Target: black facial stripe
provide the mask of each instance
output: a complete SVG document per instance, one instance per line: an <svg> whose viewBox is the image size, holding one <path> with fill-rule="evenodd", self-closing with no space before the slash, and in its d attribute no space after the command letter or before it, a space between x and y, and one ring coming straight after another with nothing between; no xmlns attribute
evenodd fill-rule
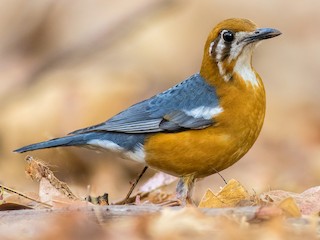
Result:
<svg viewBox="0 0 320 240"><path fill-rule="evenodd" d="M231 45L233 44L226 42L222 39L222 42L220 42L221 39L221 35L220 35L215 39L214 44L211 50L211 54L214 59L215 57L216 62L220 62L225 60L230 55ZM217 48L219 44L223 44L223 46L221 49L220 45L218 50ZM219 60L218 58L219 56Z"/></svg>
<svg viewBox="0 0 320 240"><path fill-rule="evenodd" d="M223 49L223 54L222 52L221 57L220 61L224 61L226 58L230 56L231 44L225 44L224 48Z"/></svg>

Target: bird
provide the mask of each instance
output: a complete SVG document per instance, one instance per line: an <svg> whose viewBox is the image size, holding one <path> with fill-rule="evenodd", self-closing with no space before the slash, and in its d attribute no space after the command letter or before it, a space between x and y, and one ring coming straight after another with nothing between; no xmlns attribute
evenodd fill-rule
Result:
<svg viewBox="0 0 320 240"><path fill-rule="evenodd" d="M231 18L222 21L215 26L210 33L205 44L202 63L199 71L171 88L150 98L135 104L102 123L74 131L63 137L25 146L13 151L20 153L41 149L57 147L77 146L112 151L118 153L123 157L142 163L156 170L175 176L179 178L176 189L176 196L182 205L193 202L192 194L196 180L219 172L231 166L245 155L253 145L259 135L264 121L266 105L266 98L264 86L261 78L252 66L252 57L254 49L260 41L278 36L282 32L273 28L259 28L251 20L239 18Z"/></svg>

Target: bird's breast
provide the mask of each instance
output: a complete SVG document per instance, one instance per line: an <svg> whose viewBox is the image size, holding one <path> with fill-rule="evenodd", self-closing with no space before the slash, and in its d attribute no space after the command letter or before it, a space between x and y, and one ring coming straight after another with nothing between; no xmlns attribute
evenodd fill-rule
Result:
<svg viewBox="0 0 320 240"><path fill-rule="evenodd" d="M157 133L148 138L145 143L146 161L149 166L176 176L194 175L196 177L204 177L222 170L230 166L241 158L251 147L259 135L263 123L265 112L265 94L263 86L258 75L259 85L254 86L244 82L236 81L240 79L234 79L234 84L226 84L216 89L220 101L220 105L223 110L220 114L215 117L213 126L199 130L188 130L176 133Z"/></svg>

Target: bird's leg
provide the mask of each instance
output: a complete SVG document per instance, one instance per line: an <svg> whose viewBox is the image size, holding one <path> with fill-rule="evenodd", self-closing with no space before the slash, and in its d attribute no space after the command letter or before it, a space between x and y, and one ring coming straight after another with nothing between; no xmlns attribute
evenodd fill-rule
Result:
<svg viewBox="0 0 320 240"><path fill-rule="evenodd" d="M194 205L193 201L192 200L192 194L195 181L195 179L193 175L191 175L187 176L181 177L178 183L176 188L176 192L177 198L181 201L181 205L183 206L190 205Z"/></svg>

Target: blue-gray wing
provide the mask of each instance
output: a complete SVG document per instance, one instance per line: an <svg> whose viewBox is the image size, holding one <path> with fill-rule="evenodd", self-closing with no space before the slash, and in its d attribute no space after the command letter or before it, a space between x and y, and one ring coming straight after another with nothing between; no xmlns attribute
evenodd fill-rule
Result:
<svg viewBox="0 0 320 240"><path fill-rule="evenodd" d="M162 93L132 106L103 123L93 126L75 131L69 134L85 133L95 131L104 131L130 133L146 133L170 131L172 132L181 131L188 129L201 129L212 125L214 122L212 117L217 114L222 110L219 106L218 98L214 87L210 86L199 74L195 74L186 80Z"/></svg>

